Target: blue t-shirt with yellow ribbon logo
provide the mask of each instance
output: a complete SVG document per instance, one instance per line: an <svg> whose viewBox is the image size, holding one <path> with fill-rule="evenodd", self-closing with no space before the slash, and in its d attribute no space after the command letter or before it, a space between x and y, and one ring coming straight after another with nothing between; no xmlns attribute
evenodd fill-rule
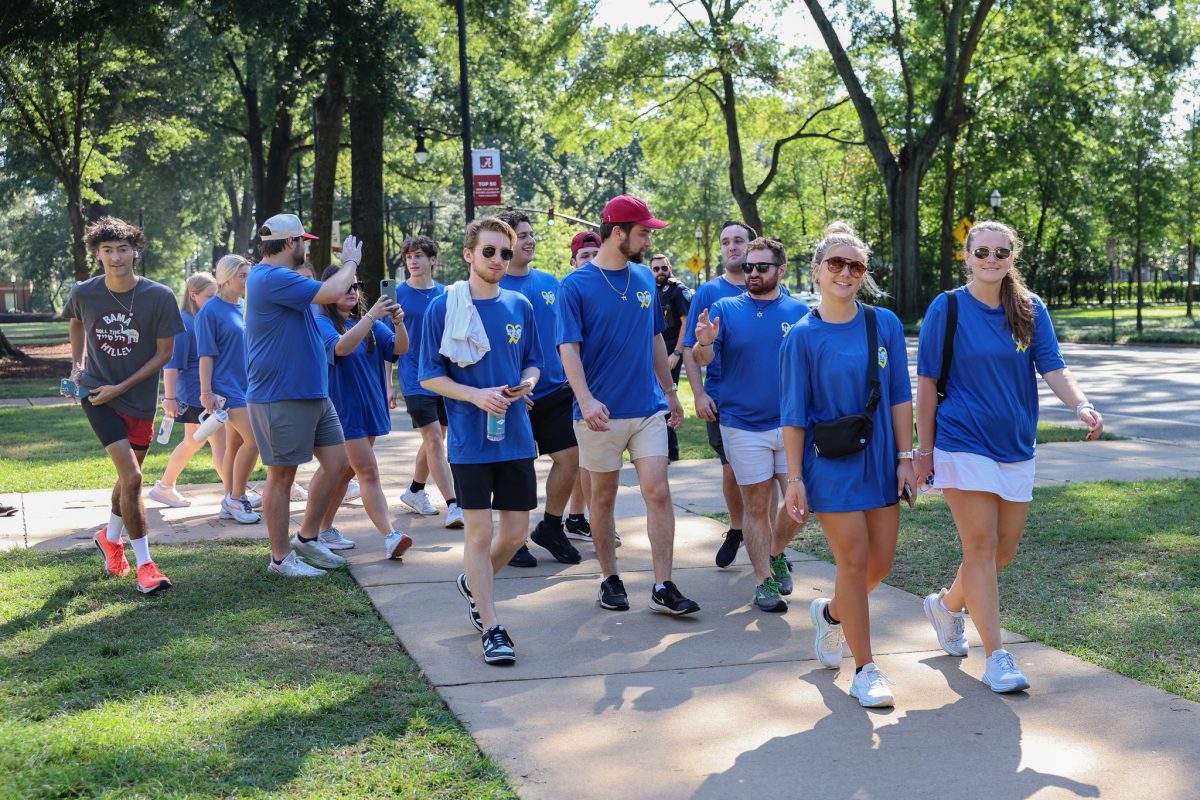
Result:
<svg viewBox="0 0 1200 800"><path fill-rule="evenodd" d="M1034 459L1039 405L1037 376L1066 367L1051 320L1042 300L1033 294L1033 334L1030 344L1016 342L1002 306L993 309L972 296L965 286L955 290L958 312L946 397L937 408L936 447L947 452L964 452L982 455L1004 464ZM917 375L937 380L940 376L945 332L947 298L940 294L929 306L920 330Z"/></svg>
<svg viewBox="0 0 1200 800"><path fill-rule="evenodd" d="M606 406L612 419L636 419L667 412L666 400L654 371L655 338L662 332L664 325L655 280L649 268L630 262L622 270L602 270L591 262L565 276L559 295L562 332L559 344L578 344L588 388L594 397ZM572 412L575 419L583 419L576 401Z"/></svg>
<svg viewBox="0 0 1200 800"><path fill-rule="evenodd" d="M460 367L439 352L446 319L446 294L439 295L428 305L423 322L419 369L420 381L444 375L458 383L479 388L515 386L521 382L521 374L527 367L541 367L541 346L533 307L522 294L502 288L496 298L472 300L489 341L490 349L476 364ZM497 443L486 438L486 412L469 402L446 398L448 425L448 460L454 464L492 463L527 458L536 458L537 454L526 405L523 398L513 402L507 410L505 438Z"/></svg>
<svg viewBox="0 0 1200 800"><path fill-rule="evenodd" d="M529 300L533 307L540 340L543 365L539 381L530 398L535 401L561 388L567 382L557 347L560 331L559 306L557 300L560 287L559 280L552 274L531 267L527 275L521 276L507 274L499 281L502 288L519 292Z"/></svg>

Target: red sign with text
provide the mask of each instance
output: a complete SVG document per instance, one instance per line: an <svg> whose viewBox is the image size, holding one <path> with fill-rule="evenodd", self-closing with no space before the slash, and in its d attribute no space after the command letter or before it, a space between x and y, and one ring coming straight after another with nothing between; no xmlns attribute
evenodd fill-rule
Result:
<svg viewBox="0 0 1200 800"><path fill-rule="evenodd" d="M502 205L502 191L500 153L498 149L472 149L474 201L476 205Z"/></svg>

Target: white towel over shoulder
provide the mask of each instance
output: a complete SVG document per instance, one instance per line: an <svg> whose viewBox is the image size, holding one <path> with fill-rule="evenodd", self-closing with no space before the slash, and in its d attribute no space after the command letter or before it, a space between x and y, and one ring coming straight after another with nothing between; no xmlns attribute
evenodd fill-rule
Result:
<svg viewBox="0 0 1200 800"><path fill-rule="evenodd" d="M446 289L446 302L447 310L444 330L439 349L439 353L447 357L461 368L478 362L490 349L490 343L477 310L472 301L469 285L467 281L458 281Z"/></svg>

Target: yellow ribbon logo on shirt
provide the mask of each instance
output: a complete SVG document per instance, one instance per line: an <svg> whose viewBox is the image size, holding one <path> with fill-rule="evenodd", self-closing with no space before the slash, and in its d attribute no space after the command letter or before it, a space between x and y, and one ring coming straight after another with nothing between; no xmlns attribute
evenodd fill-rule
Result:
<svg viewBox="0 0 1200 800"><path fill-rule="evenodd" d="M878 366L881 368L886 368L888 361L888 354L886 348L881 345L878 349Z"/></svg>
<svg viewBox="0 0 1200 800"><path fill-rule="evenodd" d="M781 322L782 335L786 336L791 328L793 327L793 323Z"/></svg>
<svg viewBox="0 0 1200 800"><path fill-rule="evenodd" d="M1013 334L1012 338L1016 347L1016 352L1024 352L1028 350L1029 345L1016 339L1015 334Z"/></svg>
<svg viewBox="0 0 1200 800"><path fill-rule="evenodd" d="M652 296L649 291L639 291L636 295L642 308L649 308Z"/></svg>
<svg viewBox="0 0 1200 800"><path fill-rule="evenodd" d="M508 343L515 344L519 342L522 332L522 326L518 324L506 324L506 331L509 337Z"/></svg>
<svg viewBox="0 0 1200 800"><path fill-rule="evenodd" d="M542 291L541 295L547 305L553 305L556 299L555 293L551 291Z"/></svg>

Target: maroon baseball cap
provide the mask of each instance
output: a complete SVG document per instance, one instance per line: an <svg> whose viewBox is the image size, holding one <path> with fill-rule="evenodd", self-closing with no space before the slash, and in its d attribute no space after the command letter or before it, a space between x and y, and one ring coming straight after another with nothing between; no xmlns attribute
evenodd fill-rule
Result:
<svg viewBox="0 0 1200 800"><path fill-rule="evenodd" d="M601 223L636 223L649 228L660 229L667 227L668 223L654 217L644 200L628 195L620 195L609 201L603 210L601 217Z"/></svg>
<svg viewBox="0 0 1200 800"><path fill-rule="evenodd" d="M578 233L574 236L571 242L571 250L572 256L576 255L580 249L590 246L598 248L602 245L599 235L593 231L587 230Z"/></svg>

